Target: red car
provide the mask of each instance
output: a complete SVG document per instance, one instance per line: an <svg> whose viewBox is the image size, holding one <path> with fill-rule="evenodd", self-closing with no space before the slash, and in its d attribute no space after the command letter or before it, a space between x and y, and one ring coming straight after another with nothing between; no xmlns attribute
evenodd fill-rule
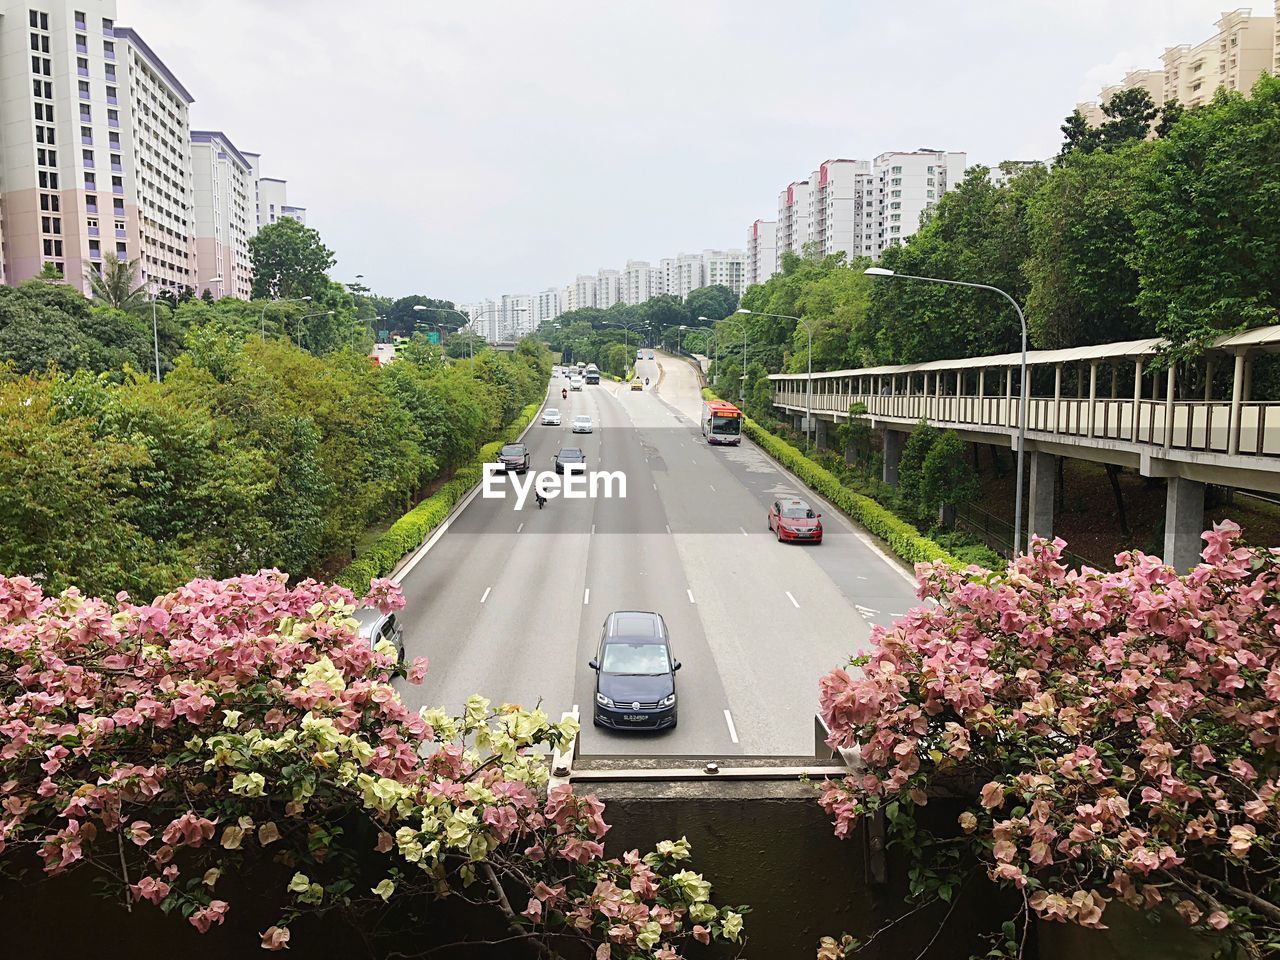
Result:
<svg viewBox="0 0 1280 960"><path fill-rule="evenodd" d="M769 510L768 523L770 532L775 532L778 540L783 541L821 543L823 534L820 516L804 501L793 497L774 501Z"/></svg>

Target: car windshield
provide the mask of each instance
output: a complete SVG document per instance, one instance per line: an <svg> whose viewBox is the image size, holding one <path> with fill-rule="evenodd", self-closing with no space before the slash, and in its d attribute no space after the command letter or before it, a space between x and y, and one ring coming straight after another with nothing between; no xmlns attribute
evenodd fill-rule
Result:
<svg viewBox="0 0 1280 960"><path fill-rule="evenodd" d="M602 667L603 673L618 674L663 674L670 671L665 645L649 642L612 642L605 645Z"/></svg>
<svg viewBox="0 0 1280 960"><path fill-rule="evenodd" d="M524 446L519 444L510 444L502 446L501 453L502 456L523 456L525 452Z"/></svg>
<svg viewBox="0 0 1280 960"><path fill-rule="evenodd" d="M579 423L591 423L591 417L587 415L580 415L574 418Z"/></svg>
<svg viewBox="0 0 1280 960"><path fill-rule="evenodd" d="M812 510L808 507L804 505L794 505L785 505L781 511L781 517L789 519L799 519L812 518L814 515Z"/></svg>
<svg viewBox="0 0 1280 960"><path fill-rule="evenodd" d="M579 449L563 449L558 455L561 460L579 460L583 459L583 452Z"/></svg>
<svg viewBox="0 0 1280 960"><path fill-rule="evenodd" d="M556 408L547 408L544 413L545 416L559 416L559 410Z"/></svg>

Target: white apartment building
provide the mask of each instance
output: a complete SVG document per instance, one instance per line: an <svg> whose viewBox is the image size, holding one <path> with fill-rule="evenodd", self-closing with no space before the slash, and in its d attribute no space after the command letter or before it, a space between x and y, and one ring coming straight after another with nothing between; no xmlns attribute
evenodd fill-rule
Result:
<svg viewBox="0 0 1280 960"><path fill-rule="evenodd" d="M908 152L889 152L879 155L875 160L877 218L872 240L871 257L878 258L885 248L899 244L917 231L923 213L935 204L945 191L959 184L963 177L967 158L965 153L923 150Z"/></svg>
<svg viewBox="0 0 1280 960"><path fill-rule="evenodd" d="M807 240L819 255L826 256L842 252L851 260L857 256L872 255L864 236L873 229L875 218L874 196L875 184L871 161L835 159L826 161L809 178Z"/></svg>
<svg viewBox="0 0 1280 960"><path fill-rule="evenodd" d="M990 169L988 179L993 185L999 188L1007 186L1013 179L1026 170L1037 167L1046 166L1042 161L1030 160L1008 160L1002 162L996 167Z"/></svg>
<svg viewBox="0 0 1280 960"><path fill-rule="evenodd" d="M1102 108L1117 94L1129 89L1140 88L1145 90L1158 108L1165 103L1165 74L1163 70L1136 69L1128 72L1119 83L1104 87L1100 92L1096 101L1078 103L1074 108L1082 114L1090 126L1097 127L1108 119Z"/></svg>
<svg viewBox="0 0 1280 960"><path fill-rule="evenodd" d="M109 129L107 150L82 144L82 160L99 170L109 164L110 175L124 177L125 196L137 197L139 237L129 237L124 247L134 246L140 257L139 279L152 292L194 290L198 282L193 218L194 184L188 107L195 99L133 29L116 27L117 53L127 74L129 110L122 115L122 135ZM115 230L116 245L122 241L121 231Z"/></svg>
<svg viewBox="0 0 1280 960"><path fill-rule="evenodd" d="M602 268L597 272L595 304L598 309L607 309L622 301L621 278L621 272L615 269Z"/></svg>
<svg viewBox="0 0 1280 960"><path fill-rule="evenodd" d="M743 250L708 250L704 251L702 255L703 268L702 273L702 286L722 285L731 289L739 298L745 289L747 253Z"/></svg>
<svg viewBox="0 0 1280 960"><path fill-rule="evenodd" d="M810 186L808 181L798 181L790 184L779 194L776 240L777 260L775 266L776 271L781 272L782 255L787 251L802 255L804 243L808 240L809 192Z"/></svg>
<svg viewBox="0 0 1280 960"><path fill-rule="evenodd" d="M544 322L555 319L563 312L561 305L561 290L557 288L548 288L532 298L533 306L533 325L535 330Z"/></svg>
<svg viewBox="0 0 1280 960"><path fill-rule="evenodd" d="M706 285L705 263L702 256L698 254L682 254L675 259L673 272L667 292L684 300L692 290Z"/></svg>
<svg viewBox="0 0 1280 960"><path fill-rule="evenodd" d="M258 229L277 222L281 219L288 217L305 224L305 208L295 206L288 203L287 188L287 181L279 178L267 178L259 176L256 181L257 187L256 220ZM254 165L257 174L258 154L244 154Z"/></svg>
<svg viewBox="0 0 1280 960"><path fill-rule="evenodd" d="M654 289L655 271L648 261L628 260L622 273L622 300L625 304L634 305L642 303L654 296Z"/></svg>
<svg viewBox="0 0 1280 960"><path fill-rule="evenodd" d="M775 272L777 265L777 221L755 220L748 229L746 251L746 265L744 282L746 286L765 282Z"/></svg>
<svg viewBox="0 0 1280 960"><path fill-rule="evenodd" d="M1215 25L1217 33L1198 45L1183 44L1165 49L1164 56L1164 100L1176 99L1185 107L1199 106L1209 101L1219 87L1249 93L1259 76L1272 68L1276 61L1276 16L1253 16L1250 7L1223 13Z"/></svg>
<svg viewBox="0 0 1280 960"><path fill-rule="evenodd" d="M497 341L512 342L532 332L536 327L533 320L533 298L528 295L503 295L498 305Z"/></svg>
<svg viewBox="0 0 1280 960"><path fill-rule="evenodd" d="M248 241L257 231L253 169L250 162L222 131L191 131L194 180L196 261L198 274L196 287L198 294L209 288L214 297L229 296L250 300L252 294L252 268L249 256Z"/></svg>
<svg viewBox="0 0 1280 960"><path fill-rule="evenodd" d="M596 306L597 277L589 275L578 275L573 285L574 289L573 299L574 309L583 309Z"/></svg>
<svg viewBox="0 0 1280 960"><path fill-rule="evenodd" d="M64 274L70 284L87 293L86 271L100 269L105 252L129 259L141 255L137 202L126 189L127 171L133 167L132 147L122 137L129 100L120 90L129 80L115 37L115 0L42 0L38 9L12 0L0 1L0 219L3 223L3 276L7 283L20 283L37 275L49 263ZM118 156L120 171L112 169Z"/></svg>

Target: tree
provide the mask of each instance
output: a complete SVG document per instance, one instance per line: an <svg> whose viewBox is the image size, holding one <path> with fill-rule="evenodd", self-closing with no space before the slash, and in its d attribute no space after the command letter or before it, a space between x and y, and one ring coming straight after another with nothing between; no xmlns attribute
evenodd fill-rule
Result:
<svg viewBox="0 0 1280 960"><path fill-rule="evenodd" d="M1147 138L1152 131L1152 125L1159 112L1149 93L1144 88L1136 87L1120 91L1101 107L1107 118L1098 129L1099 144L1105 149L1111 149L1130 142Z"/></svg>
<svg viewBox="0 0 1280 960"><path fill-rule="evenodd" d="M329 292L328 271L336 262L333 252L323 245L319 233L289 216L262 228L248 243L254 275L252 291L254 299L295 299L307 296L317 299Z"/></svg>
<svg viewBox="0 0 1280 960"><path fill-rule="evenodd" d="M949 528L954 525L955 506L978 498L980 486L973 467L965 457L964 443L955 431L947 430L935 439L925 455L921 469L918 490L919 501L924 510L938 514L943 527Z"/></svg>
<svg viewBox="0 0 1280 960"><path fill-rule="evenodd" d="M1166 138L1173 128L1186 112L1186 108L1176 99L1169 99L1160 108L1160 120L1155 129L1156 138Z"/></svg>
<svg viewBox="0 0 1280 960"><path fill-rule="evenodd" d="M923 471L926 460L939 435L939 430L922 419L908 436L905 442L899 459L898 476L898 494L904 502L918 509L926 509L922 498Z"/></svg>
<svg viewBox="0 0 1280 960"><path fill-rule="evenodd" d="M86 267L86 275L95 299L115 309L129 311L138 310L147 303L146 289L138 283L139 260L123 261L111 254L105 254L100 272Z"/></svg>
<svg viewBox="0 0 1280 960"><path fill-rule="evenodd" d="M694 323L698 323L697 318L703 315L713 322L723 319L731 314L738 308L738 298L729 287L722 285L713 285L692 290L684 300L688 312Z"/></svg>
<svg viewBox="0 0 1280 960"><path fill-rule="evenodd" d="M349 615L358 606L401 609L405 600L389 581L374 581L365 597L311 581L288 588L284 574L269 571L225 581L197 581L152 603L43 594L30 579L0 577L0 711L10 735L0 760L6 798L4 857L35 848L48 875L96 871L107 893L131 909L146 902L185 919L202 934L223 923L235 899L224 873L256 885L255 896L288 895L277 922L261 933L261 947L274 952L291 946L290 922L306 914L352 922L371 935L386 912L461 894L487 903L514 937L548 955L547 940L571 937L600 957L614 944L637 955L669 957L694 938L740 941L742 914L711 903L711 884L687 868L688 842L665 842L650 854L604 859L604 804L565 785L547 789L548 769L539 749L560 749L578 733L576 722L470 697L462 716L408 710L390 680L424 681L426 660L399 667L394 646L384 640L372 649ZM287 881L270 879L281 862L293 872ZM237 942L224 952L240 956L249 945Z"/></svg>
<svg viewBox="0 0 1280 960"><path fill-rule="evenodd" d="M1155 146L1133 214L1139 244L1134 259L1141 286L1137 301L1142 316L1170 341L1174 355L1188 358L1200 353L1206 342L1225 331L1276 323L1280 305L1280 178L1271 144L1280 136L1280 79L1265 75L1256 83L1251 97L1221 91L1209 105L1190 111Z"/></svg>
<svg viewBox="0 0 1280 960"><path fill-rule="evenodd" d="M1040 350L1125 340L1154 335L1154 325L1138 312L1139 276L1133 264L1138 242L1132 215L1155 144L1141 139L1111 151L1076 152L1058 163L1029 203L1030 253L1022 268L1030 283L1025 309L1032 344Z"/></svg>
<svg viewBox="0 0 1280 960"><path fill-rule="evenodd" d="M467 323L466 319L454 310L455 304L451 301L432 298L419 295L412 295L395 300L385 312L384 328L405 335L411 334L418 323L441 326L447 331L458 330ZM414 306L424 306L432 309L415 311Z"/></svg>
<svg viewBox="0 0 1280 960"><path fill-rule="evenodd" d="M953 570L940 563L920 570L921 597L937 602L871 639L872 651L822 679L820 701L832 748L858 748L864 770L825 784L821 801L842 837L864 816L881 812L910 861L930 867L917 873L916 901L949 900L977 870L1014 893L1017 906L1000 940L1013 941L1016 956L1034 918L1097 928L1107 926L1116 901L1143 912L1151 923L1186 923L1221 956L1260 958L1280 939L1280 850L1272 840L1280 826L1275 749L1280 653L1271 594L1280 578L1280 560L1272 550L1246 548L1237 525L1225 522L1207 533L1202 565L1185 577L1141 552L1121 553L1113 573L1068 571L1060 559L1065 543L1039 540L1006 571ZM938 794L961 799L956 833L938 837L916 820L916 810Z"/></svg>
<svg viewBox="0 0 1280 960"><path fill-rule="evenodd" d="M1064 137L1064 141L1057 158L1062 159L1077 150L1084 153L1089 153L1096 149L1098 144L1098 133L1096 128L1091 127L1084 115L1077 109L1068 116L1060 129Z"/></svg>
<svg viewBox="0 0 1280 960"><path fill-rule="evenodd" d="M131 315L107 306L96 306L69 285L33 280L14 288L0 287L0 362L10 361L19 372L43 372L52 366L66 372L84 369L121 379L124 367L129 366L136 370L152 368L152 333ZM164 346L172 347L167 338Z"/></svg>

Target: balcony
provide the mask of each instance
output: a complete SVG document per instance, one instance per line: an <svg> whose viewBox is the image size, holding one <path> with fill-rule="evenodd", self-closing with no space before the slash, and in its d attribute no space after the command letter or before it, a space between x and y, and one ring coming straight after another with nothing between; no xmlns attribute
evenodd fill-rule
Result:
<svg viewBox="0 0 1280 960"><path fill-rule="evenodd" d="M119 101L117 96L109 96L106 98L108 104L113 105L118 105Z"/></svg>
<svg viewBox="0 0 1280 960"><path fill-rule="evenodd" d="M102 256L100 249L92 249L91 247L89 254L91 259L96 260L100 260Z"/></svg>
<svg viewBox="0 0 1280 960"><path fill-rule="evenodd" d="M118 173L122 173L123 171L122 165L118 163L111 163L111 171Z"/></svg>
<svg viewBox="0 0 1280 960"><path fill-rule="evenodd" d="M87 227L87 232L90 237L96 237L100 236L100 228L95 226Z"/></svg>
<svg viewBox="0 0 1280 960"><path fill-rule="evenodd" d="M116 58L114 50L104 50L104 57L108 60L115 60Z"/></svg>
<svg viewBox="0 0 1280 960"><path fill-rule="evenodd" d="M83 66L78 66L77 69L78 76L89 77L89 71L87 67Z"/></svg>
<svg viewBox="0 0 1280 960"><path fill-rule="evenodd" d="M92 146L94 141L91 135L90 136L82 135L81 140L82 144Z"/></svg>
<svg viewBox="0 0 1280 960"><path fill-rule="evenodd" d="M112 188L112 193L119 195L124 195L124 189L123 185L115 184Z"/></svg>
<svg viewBox="0 0 1280 960"><path fill-rule="evenodd" d="M83 31L87 30L87 26L85 20L81 19L76 19L74 22L75 28L76 30Z"/></svg>
<svg viewBox="0 0 1280 960"><path fill-rule="evenodd" d="M119 129L121 126L120 122L118 118L114 119L108 119L108 126L115 129Z"/></svg>
<svg viewBox="0 0 1280 960"><path fill-rule="evenodd" d="M90 214L96 214L99 212L96 202L88 202L86 205L86 212Z"/></svg>
<svg viewBox="0 0 1280 960"><path fill-rule="evenodd" d="M88 169L93 169L95 166L95 161L91 158L84 158L83 163L84 167Z"/></svg>
<svg viewBox="0 0 1280 960"><path fill-rule="evenodd" d="M95 180L90 179L86 178L84 182L84 189L88 191L94 191L97 189Z"/></svg>
<svg viewBox="0 0 1280 960"><path fill-rule="evenodd" d="M90 91L81 89L79 92L79 99L86 101L90 99Z"/></svg>
<svg viewBox="0 0 1280 960"><path fill-rule="evenodd" d="M126 230L122 228L115 228L115 234L116 238L123 240L127 238Z"/></svg>
<svg viewBox="0 0 1280 960"><path fill-rule="evenodd" d="M88 54L88 48L86 44L77 42L76 47L77 53L84 54Z"/></svg>

